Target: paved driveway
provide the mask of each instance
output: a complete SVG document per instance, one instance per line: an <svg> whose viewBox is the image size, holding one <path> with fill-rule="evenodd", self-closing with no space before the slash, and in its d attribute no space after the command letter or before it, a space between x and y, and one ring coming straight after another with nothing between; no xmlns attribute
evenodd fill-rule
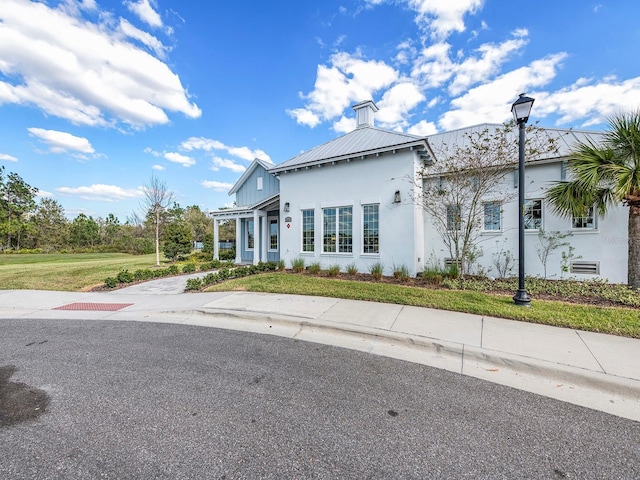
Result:
<svg viewBox="0 0 640 480"><path fill-rule="evenodd" d="M130 479L153 478L380 478L510 478L544 479L565 478L640 478L640 423L429 367L353 351L270 336L174 324L24 318L0 320L0 365L12 364L18 367L13 379L47 391L51 399L47 412L36 420L0 430L0 478L109 478Z"/></svg>

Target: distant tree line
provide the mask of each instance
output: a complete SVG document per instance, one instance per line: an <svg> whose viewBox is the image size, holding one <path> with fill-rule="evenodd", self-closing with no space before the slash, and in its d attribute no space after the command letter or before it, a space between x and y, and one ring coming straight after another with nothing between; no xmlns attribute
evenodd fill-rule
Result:
<svg viewBox="0 0 640 480"><path fill-rule="evenodd" d="M16 173L5 173L5 168L0 166L0 252L36 251L45 253L70 251L79 252L118 252L136 254L147 254L156 252L156 239L166 258L173 259L190 253L195 243L202 245L205 252L213 252L213 233L212 222L198 206L181 207L170 194L171 203L151 204L144 202L140 213L135 212L123 222L111 213L106 218L89 216L83 213L78 214L73 220L68 219L62 206L57 200L49 198L37 199L38 189L28 184ZM147 191L158 181L153 176Z"/></svg>

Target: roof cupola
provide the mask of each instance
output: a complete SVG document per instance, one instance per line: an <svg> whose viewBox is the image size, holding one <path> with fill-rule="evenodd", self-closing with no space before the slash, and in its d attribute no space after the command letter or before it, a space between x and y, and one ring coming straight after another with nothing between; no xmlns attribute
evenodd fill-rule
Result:
<svg viewBox="0 0 640 480"><path fill-rule="evenodd" d="M357 104L352 107L356 114L356 128L370 127L374 127L374 115L379 109L372 100L367 100Z"/></svg>

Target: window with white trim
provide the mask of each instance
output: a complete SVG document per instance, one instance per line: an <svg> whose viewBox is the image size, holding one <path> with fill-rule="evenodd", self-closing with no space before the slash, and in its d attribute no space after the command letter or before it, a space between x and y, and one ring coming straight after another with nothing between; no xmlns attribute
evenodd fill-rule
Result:
<svg viewBox="0 0 640 480"><path fill-rule="evenodd" d="M501 202L488 202L483 204L484 214L483 229L486 231L501 231Z"/></svg>
<svg viewBox="0 0 640 480"><path fill-rule="evenodd" d="M369 205L363 205L363 254L379 254L379 204L371 204Z"/></svg>
<svg viewBox="0 0 640 480"><path fill-rule="evenodd" d="M353 218L352 207L339 207L335 208L323 208L323 253L330 253L335 252L342 253L352 253L353 235Z"/></svg>
<svg viewBox="0 0 640 480"><path fill-rule="evenodd" d="M583 216L578 217L574 216L572 218L572 229L596 229L596 218L594 212L594 208L590 207Z"/></svg>
<svg viewBox="0 0 640 480"><path fill-rule="evenodd" d="M263 191L263 177L259 176L261 177L257 177L257 190L261 191L262 189Z"/></svg>
<svg viewBox="0 0 640 480"><path fill-rule="evenodd" d="M525 200L524 207L524 223L525 229L530 230L538 230L542 229L543 223L543 218L542 199L531 199Z"/></svg>
<svg viewBox="0 0 640 480"><path fill-rule="evenodd" d="M314 221L314 212L313 208L308 210L302 210L302 252L314 252L314 240L315 236Z"/></svg>
<svg viewBox="0 0 640 480"><path fill-rule="evenodd" d="M446 205L447 226L447 230L451 231L456 230L461 230L461 212L460 205Z"/></svg>
<svg viewBox="0 0 640 480"><path fill-rule="evenodd" d="M249 250L253 250L254 246L254 219L250 219L246 221L245 241L246 249Z"/></svg>
<svg viewBox="0 0 640 480"><path fill-rule="evenodd" d="M269 221L269 250L278 250L278 218L270 218Z"/></svg>

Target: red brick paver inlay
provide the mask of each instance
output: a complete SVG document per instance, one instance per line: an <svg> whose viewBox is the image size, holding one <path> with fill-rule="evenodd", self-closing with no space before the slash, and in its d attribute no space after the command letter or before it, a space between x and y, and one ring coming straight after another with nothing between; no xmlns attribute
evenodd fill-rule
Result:
<svg viewBox="0 0 640 480"><path fill-rule="evenodd" d="M130 303L95 303L77 302L53 308L53 310L72 310L95 311L116 311L134 304Z"/></svg>

